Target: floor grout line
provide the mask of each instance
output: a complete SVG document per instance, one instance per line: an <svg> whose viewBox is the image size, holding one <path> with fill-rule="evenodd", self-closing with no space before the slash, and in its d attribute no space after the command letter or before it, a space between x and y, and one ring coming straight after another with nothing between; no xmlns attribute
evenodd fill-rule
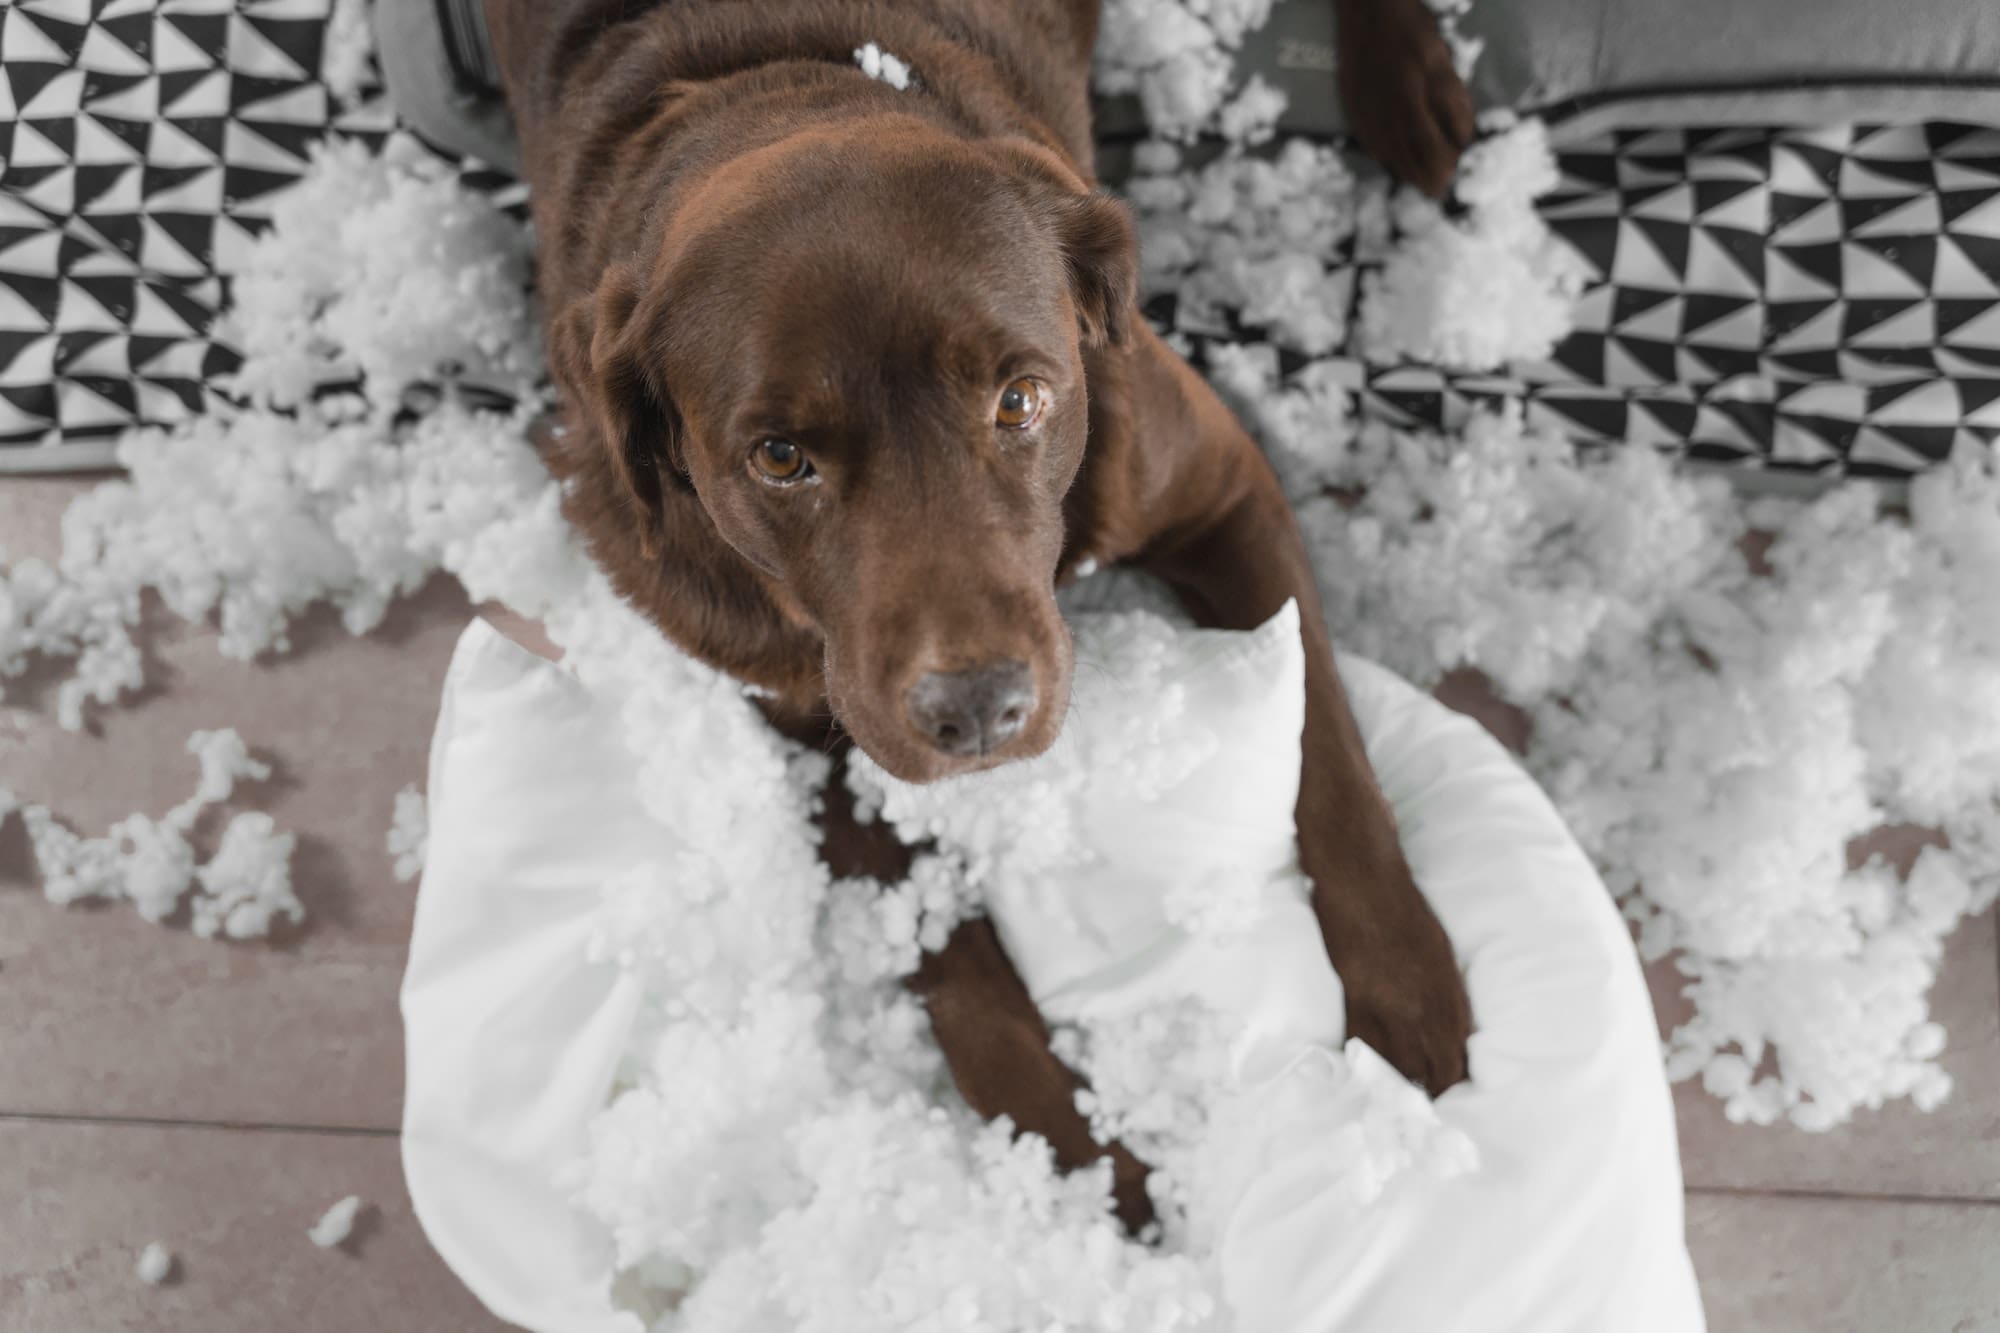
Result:
<svg viewBox="0 0 2000 1333"><path fill-rule="evenodd" d="M393 1139L399 1136L398 1129L357 1126L338 1126L226 1120L214 1120L61 1112L0 1111L0 1125L23 1124L241 1131L257 1133L289 1133L335 1137Z"/></svg>
<svg viewBox="0 0 2000 1333"><path fill-rule="evenodd" d="M0 1127L9 1124L90 1127L174 1129L299 1134L326 1137L389 1140L400 1136L396 1129L243 1121L226 1121L73 1113L0 1111ZM2000 1198L1991 1197L1885 1191L1876 1192L1832 1189L1691 1184L1685 1186L1686 1195L1728 1198L1768 1198L1801 1201L1877 1203L1883 1204L2000 1207Z"/></svg>
<svg viewBox="0 0 2000 1333"><path fill-rule="evenodd" d="M1878 1192L1812 1188L1709 1185L1690 1185L1684 1187L1688 1196L1710 1196L1730 1198L1769 1198L1804 1201L1878 1203L1902 1205L1921 1204L1953 1206L2000 1207L2000 1198L1990 1197L1884 1191Z"/></svg>

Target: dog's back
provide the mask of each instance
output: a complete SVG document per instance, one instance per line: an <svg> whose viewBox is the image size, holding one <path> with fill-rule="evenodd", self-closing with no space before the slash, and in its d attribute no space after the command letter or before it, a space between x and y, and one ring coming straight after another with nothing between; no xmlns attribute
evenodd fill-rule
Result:
<svg viewBox="0 0 2000 1333"><path fill-rule="evenodd" d="M872 41L891 53L941 40L991 60L1007 83L1005 91L1060 139L1087 174L1091 159L1088 90L1089 65L1098 27L1099 0L708 0L485 0L488 24L510 103L525 136L554 127L581 101L593 101L590 79L648 77L658 85L786 60L850 61L855 49Z"/></svg>

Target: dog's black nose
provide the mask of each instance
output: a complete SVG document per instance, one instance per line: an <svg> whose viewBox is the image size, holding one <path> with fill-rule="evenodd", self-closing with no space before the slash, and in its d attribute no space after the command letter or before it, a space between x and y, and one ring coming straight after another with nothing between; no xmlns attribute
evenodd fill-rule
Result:
<svg viewBox="0 0 2000 1333"><path fill-rule="evenodd" d="M955 756L982 755L999 748L1019 734L1035 708L1036 696L1032 672L1025 663L1009 659L971 670L928 673L920 677L908 692L907 703L912 725L940 751Z"/></svg>

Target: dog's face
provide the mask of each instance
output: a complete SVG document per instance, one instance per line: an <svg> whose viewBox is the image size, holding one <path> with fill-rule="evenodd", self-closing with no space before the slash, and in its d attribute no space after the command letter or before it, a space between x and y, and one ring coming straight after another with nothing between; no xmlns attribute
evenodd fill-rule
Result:
<svg viewBox="0 0 2000 1333"><path fill-rule="evenodd" d="M826 693L841 724L887 770L923 781L1041 752L1059 731L1068 700L1073 651L1052 592L1064 538L1063 500L1083 460L1088 422L1082 348L1121 337L1134 295L1135 245L1128 216L1037 149L974 146L898 115L865 127L811 132L731 161L675 217L650 273L613 272L576 329L557 325L555 365L569 392L594 409L621 476L657 519L665 488L690 488L723 540L766 576L781 604L824 637Z"/></svg>

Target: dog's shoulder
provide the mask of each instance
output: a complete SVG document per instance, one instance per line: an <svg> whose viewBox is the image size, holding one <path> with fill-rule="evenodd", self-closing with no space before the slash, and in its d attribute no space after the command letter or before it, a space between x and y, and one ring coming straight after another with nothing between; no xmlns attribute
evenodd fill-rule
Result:
<svg viewBox="0 0 2000 1333"><path fill-rule="evenodd" d="M1083 467L1066 503L1065 518L1072 534L1072 548L1104 562L1140 557L1163 542L1172 543L1189 516L1205 514L1242 489L1245 461L1257 452L1233 416L1191 364L1134 311L1130 336L1119 343L1087 350L1084 357L1089 398L1089 442Z"/></svg>

